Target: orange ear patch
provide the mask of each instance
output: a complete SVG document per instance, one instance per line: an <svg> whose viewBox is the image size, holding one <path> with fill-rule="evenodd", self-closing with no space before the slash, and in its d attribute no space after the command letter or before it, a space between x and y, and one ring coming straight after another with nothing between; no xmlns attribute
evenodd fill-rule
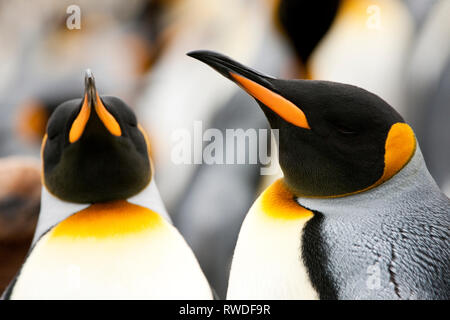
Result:
<svg viewBox="0 0 450 320"><path fill-rule="evenodd" d="M231 73L231 75L243 88L247 92L272 110L285 120L299 127L310 129L307 119L303 111L291 102L280 95L251 80L248 79L237 74Z"/></svg>
<svg viewBox="0 0 450 320"><path fill-rule="evenodd" d="M410 126L405 123L395 123L390 129L386 140L385 149L385 165L383 174L378 182L381 183L389 179L402 169L409 161L413 155L416 147L416 140L413 131Z"/></svg>
<svg viewBox="0 0 450 320"><path fill-rule="evenodd" d="M73 123L69 133L69 143L73 143L79 140L83 133L90 116L91 108L89 105L87 95L85 95L83 104L79 113Z"/></svg>
<svg viewBox="0 0 450 320"><path fill-rule="evenodd" d="M96 112L100 119L111 134L117 136L121 136L122 134L120 126L116 120L108 111L97 94L96 95L96 102L95 108Z"/></svg>

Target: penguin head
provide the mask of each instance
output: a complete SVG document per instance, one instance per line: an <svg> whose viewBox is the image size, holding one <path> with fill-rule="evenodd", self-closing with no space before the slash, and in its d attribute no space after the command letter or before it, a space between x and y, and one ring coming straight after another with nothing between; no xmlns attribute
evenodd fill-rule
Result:
<svg viewBox="0 0 450 320"><path fill-rule="evenodd" d="M317 45L330 28L337 14L341 0L309 1L287 0L279 0L277 4L276 16L282 29L292 44L296 52L302 63L306 63Z"/></svg>
<svg viewBox="0 0 450 320"><path fill-rule="evenodd" d="M284 176L284 180L288 187L296 196L327 197L337 197L365 191L378 185L391 178L407 164L415 152L416 142L413 131L390 105L376 95L355 86L326 81L302 80L286 80L276 79L262 74L238 63L229 58L217 53L208 51L195 51L187 55L204 62L237 84L256 99L264 112L272 128L279 130L279 160Z"/></svg>
<svg viewBox="0 0 450 320"><path fill-rule="evenodd" d="M142 128L138 125L136 117L132 110L119 98L106 96L100 97L97 92L94 77L88 69L85 76L85 91L83 99L70 100L59 105L50 117L42 146L43 174L43 182L48 191L62 200L79 203L94 203L128 198L136 194L149 184L152 174L147 138Z"/></svg>

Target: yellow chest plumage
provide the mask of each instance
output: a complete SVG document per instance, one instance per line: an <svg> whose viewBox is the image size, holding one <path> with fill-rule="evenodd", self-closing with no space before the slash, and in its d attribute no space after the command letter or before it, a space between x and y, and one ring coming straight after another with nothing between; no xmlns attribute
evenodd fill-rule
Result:
<svg viewBox="0 0 450 320"><path fill-rule="evenodd" d="M123 200L113 202L94 204L63 221L54 228L51 233L51 241L57 241L66 238L85 238L108 239L119 237L135 236L140 233L145 232L157 232L164 228L164 221L158 214L148 209L128 202Z"/></svg>
<svg viewBox="0 0 450 320"><path fill-rule="evenodd" d="M278 180L268 188L264 192L255 202L249 212L242 226L236 247L231 268L227 298L232 299L317 299L317 294L311 284L301 257L301 238L302 230L307 221L313 217L313 213L297 204L293 196L285 187L282 180Z"/></svg>
<svg viewBox="0 0 450 320"><path fill-rule="evenodd" d="M211 290L192 252L176 229L168 223L156 213L146 208L123 201L117 201L103 204L95 204L71 216L54 227L36 243L21 271L11 295L12 299L44 299L49 298L66 299L211 299Z"/></svg>

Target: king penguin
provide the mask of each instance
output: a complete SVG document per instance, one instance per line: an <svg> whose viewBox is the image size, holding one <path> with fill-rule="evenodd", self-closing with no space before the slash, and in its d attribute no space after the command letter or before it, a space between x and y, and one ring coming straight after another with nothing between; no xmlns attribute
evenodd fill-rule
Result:
<svg viewBox="0 0 450 320"><path fill-rule="evenodd" d="M279 131L279 160L284 176L266 189L253 204L241 227L232 263L227 299L450 299L449 273L450 251L449 241L450 219L450 201L440 190L428 172L412 129L392 107L379 97L361 88L345 84L315 80L282 80L263 75L220 54L208 51L197 51L187 54L204 62L235 83L256 99L266 116L272 128Z"/></svg>
<svg viewBox="0 0 450 320"><path fill-rule="evenodd" d="M149 154L148 138L130 108L117 97L99 96L92 73L87 69L85 79L85 89L84 98L67 101L59 106L50 117L42 145L42 176L43 186L40 216L32 247L18 275L4 294L5 299L212 299L212 291L193 253L177 230L172 226L153 179L153 171Z"/></svg>

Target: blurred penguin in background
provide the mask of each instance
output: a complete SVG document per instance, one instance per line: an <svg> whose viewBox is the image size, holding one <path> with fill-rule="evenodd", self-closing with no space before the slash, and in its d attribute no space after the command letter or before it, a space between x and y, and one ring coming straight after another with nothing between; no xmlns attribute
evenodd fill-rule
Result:
<svg viewBox="0 0 450 320"><path fill-rule="evenodd" d="M175 25L172 38L164 56L158 61L149 77L149 86L141 101L139 110L142 114L144 123L153 136L157 173L156 179L169 209L174 212L174 221L192 247L208 277L220 296L224 296L226 289L226 277L228 273L233 249L244 214L260 191L278 177L280 173L262 177L259 165L211 164L204 163L178 164L165 160L171 158L174 145L178 143L176 134L183 130L193 135L194 122L201 120L203 131L213 127L225 137L226 129L268 128L263 118L247 96L232 86L224 86L204 68L197 68L192 61L177 59L180 53L199 48L220 48L224 51L278 76L293 77L307 77L301 60L307 58L332 21L337 9L337 1L330 1L322 5L322 14L312 21L306 17L319 11L318 6L305 4L298 9L295 19L290 16L287 21L280 21L280 16L297 7L293 1L243 1L233 0L226 3L227 10L223 10L223 2L210 0L207 4L199 1L186 1L173 7ZM302 45L300 59L283 33L287 33L282 24L288 23L292 32L296 27L292 24L300 15L312 24L302 24L305 41ZM210 136L202 141L203 146L213 140ZM271 161L278 163L273 152ZM161 141L173 141L170 145ZM242 105L248 105L246 110ZM157 139L162 135L166 137Z"/></svg>
<svg viewBox="0 0 450 320"><path fill-rule="evenodd" d="M197 48L218 48L243 60L265 68L274 74L280 75L291 67L285 62L292 60L293 55L275 29L272 22L274 4L270 1L251 0L209 1L190 0L174 2L170 16L174 22L168 44L163 56L157 61L149 76L147 89L141 98L138 108L144 126L149 130L155 155L156 179L163 198L173 216L174 222L195 252L204 271L219 295L223 297L226 291L226 281L232 254L238 232L246 211L254 200L260 184L260 166L256 164L211 164L194 161L193 152L188 163L177 163L173 159L173 148L184 141L177 140L177 134L185 132L194 140L194 124L201 126L201 136L208 128L214 128L225 137L225 129L267 128L264 118L246 95L233 86L225 86L205 68L200 68L188 58L180 59L180 55ZM213 140L210 136L195 142L204 146ZM187 148L192 149L194 141Z"/></svg>
<svg viewBox="0 0 450 320"><path fill-rule="evenodd" d="M298 78L307 78L311 77L306 70L306 65L311 55L316 47L323 37L328 31L333 22L338 11L341 0L311 1L280 0L275 10L275 21L281 31L287 38L290 44L295 50L298 61L300 72L292 76Z"/></svg>
<svg viewBox="0 0 450 320"><path fill-rule="evenodd" d="M200 70L188 59L179 59L189 50L200 47L222 48L228 52L232 52L247 61L260 59L262 63L269 65L286 55L278 45L271 47L264 46L266 52L261 54L261 44L268 39L273 38L270 21L270 2L233 0L227 2L225 11L223 2L218 0L210 1L188 0L190 1L174 1L171 10L167 15L171 21L170 26L171 32L167 40L168 45L162 57L158 60L149 76L147 89L140 99L138 107L149 130L154 132L154 149L157 153L155 165L161 167L157 175L162 178L166 176L176 177L179 184L174 186L171 179L161 184L161 191L167 202L168 207L175 206L186 184L195 169L195 165L180 166L164 160L171 158L172 146L159 137L172 137L173 132L180 129L191 130L195 120L210 121L211 117L238 91L231 86L221 89L218 80L208 76L208 87L203 87L202 94L198 95L199 82L207 72Z"/></svg>
<svg viewBox="0 0 450 320"><path fill-rule="evenodd" d="M149 71L160 50L159 34L163 11L160 1L135 0L125 4L119 1L103 1L97 2L79 1L75 4L70 1L48 1L43 0L30 3L23 1L1 3L0 24L6 26L2 28L2 39L7 39L2 61L11 61L0 66L0 71L6 75L0 83L0 110L4 116L1 122L1 131L4 138L0 143L0 156L19 154L39 155L39 145L47 120L57 105L81 94L83 90L78 81L79 72L89 65L97 70L97 76L104 84L105 90L117 92L127 100L132 102L138 91L142 75ZM80 18L80 25L69 28L70 16L76 13L79 8ZM19 14L21 17L20 21L10 21Z"/></svg>
<svg viewBox="0 0 450 320"><path fill-rule="evenodd" d="M411 47L405 72L405 78L408 107L406 116L411 122L416 132L421 145L425 160L430 171L438 184L446 194L450 196L450 128L447 123L450 116L450 44L448 40L450 36L450 1L424 1L417 4L413 1L407 1L415 15L419 17L417 23L416 38Z"/></svg>
<svg viewBox="0 0 450 320"><path fill-rule="evenodd" d="M362 0L342 0L336 17L329 30L310 57L307 67L312 79L329 80L360 86L383 97L400 112L404 113L405 107L403 85L403 75L404 61L408 53L410 41L413 35L413 20L409 11L401 0L382 0L378 1Z"/></svg>

